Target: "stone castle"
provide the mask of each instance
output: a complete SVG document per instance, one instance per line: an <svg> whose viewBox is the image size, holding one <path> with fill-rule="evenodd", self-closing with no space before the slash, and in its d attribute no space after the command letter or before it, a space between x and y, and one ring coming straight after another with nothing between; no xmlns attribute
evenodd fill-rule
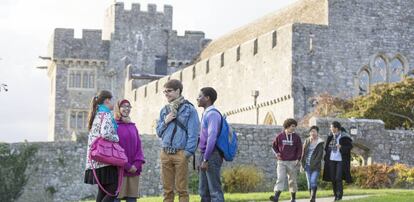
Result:
<svg viewBox="0 0 414 202"><path fill-rule="evenodd" d="M74 29L55 29L49 48L50 61L47 70L51 83L50 107L49 112L49 140L57 141L70 140L74 134L86 134L86 123L91 99L99 90L107 89L114 93L115 100L124 97L125 91L124 85L126 76L131 73L135 74L134 88L174 72L193 62L200 53L205 44L209 42L205 37L203 32L195 31L186 31L184 36L177 35L177 31L172 30L173 7L166 5L162 13L158 11L156 5L149 4L146 11L142 11L139 4L133 4L129 10L124 8L124 4L119 2L113 4L106 12L103 30L83 30L81 38L74 38ZM130 72L127 74L126 69Z"/></svg>
<svg viewBox="0 0 414 202"><path fill-rule="evenodd" d="M74 29L56 29L50 44L50 59L47 70L51 81L49 138L55 142L29 143L39 148L25 172L29 174L27 183L22 189L22 196L16 201L79 201L96 196L97 187L84 184L82 174L85 168L86 148L84 140L68 141L75 135L86 136L86 119L90 100L98 90L110 89L117 98L125 97L132 101L133 107L132 117L140 130L146 162L140 178L140 196L159 195L162 190L160 177L159 140L154 134L154 126L160 109L165 103L162 86L170 78L180 79L184 85L184 96L194 103L200 87L211 86L217 89L219 95L216 105L228 118L239 137L239 148L236 161L224 163L224 168L239 165L253 165L265 174L265 179L256 190L265 192L272 189L276 175L276 161L268 161L275 157L271 149L271 139L283 129L279 125L288 117L300 118L312 110L314 102L311 97L325 92L348 98L367 93L371 85L382 82L395 82L413 74L414 44L414 0L301 0L286 9L273 13L210 42L202 32L188 32L183 36L178 36L172 28L172 8L166 5L163 12L157 12L155 5L149 5L147 11L141 11L139 4L132 4L131 9L125 9L123 3L116 3L108 9L103 30L84 30L82 38L74 38ZM414 132L410 130L385 130L382 120L314 118L308 124L320 126L323 138L328 132L330 123L336 119L349 131L354 141L353 153L360 158L360 164L381 163L391 164L400 163L414 166L412 151L414 144ZM297 131L302 138L306 138L307 128L299 127ZM10 145L13 150L20 150L26 143L16 143Z"/></svg>
<svg viewBox="0 0 414 202"><path fill-rule="evenodd" d="M172 7L165 5L163 13L157 12L155 5L148 5L148 11L140 11L140 4L133 4L130 10L124 9L123 3L116 3L109 8L105 17L105 26L103 30L83 30L83 37L75 40L73 29L56 29L50 47L50 62L48 66L48 74L51 80L50 125L49 136L51 140L70 140L73 134L85 132L86 118L90 100L99 89L110 89L117 98L124 97L132 101L133 107L132 117L142 133L154 134L155 123L160 109L165 103L162 89L165 82L173 78L181 80L184 85L184 96L194 103L201 87L212 86L218 91L218 99L216 105L228 118L231 123L280 125L287 117L301 118L312 110L314 105L313 97L323 93L349 98L367 93L371 85L383 82L396 82L413 73L414 49L414 4L413 0L368 0L364 1L350 0L301 0L284 9L266 16L210 42L202 32L188 32L183 36L177 36L176 31L172 30Z"/></svg>

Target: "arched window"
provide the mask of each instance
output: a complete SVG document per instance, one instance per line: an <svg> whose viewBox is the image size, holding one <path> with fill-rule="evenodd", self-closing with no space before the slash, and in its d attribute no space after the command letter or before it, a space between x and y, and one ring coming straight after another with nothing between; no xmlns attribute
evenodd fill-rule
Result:
<svg viewBox="0 0 414 202"><path fill-rule="evenodd" d="M404 68L403 64L400 59L396 58L394 58L390 63L390 77L389 81L392 82L399 82L403 78L404 72Z"/></svg>
<svg viewBox="0 0 414 202"><path fill-rule="evenodd" d="M276 125L276 121L272 112L268 112L265 117L264 124L265 125Z"/></svg>
<svg viewBox="0 0 414 202"><path fill-rule="evenodd" d="M366 95L369 91L369 87L370 81L369 83L370 76L369 78L369 73L366 69L362 71L361 71L359 75L359 87L358 85L359 91L359 95Z"/></svg>
<svg viewBox="0 0 414 202"><path fill-rule="evenodd" d="M386 62L382 57L379 56L375 58L374 63L372 68L371 66L372 72L372 82L373 84L377 83L381 83L386 82L387 74L386 67L387 69Z"/></svg>

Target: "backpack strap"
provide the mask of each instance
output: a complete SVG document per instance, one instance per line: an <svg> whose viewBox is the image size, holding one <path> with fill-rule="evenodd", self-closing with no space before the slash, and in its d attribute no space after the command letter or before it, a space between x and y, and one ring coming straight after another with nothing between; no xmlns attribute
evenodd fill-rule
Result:
<svg viewBox="0 0 414 202"><path fill-rule="evenodd" d="M220 115L221 119L219 130L217 136L217 138L220 136L222 127L221 127L223 123L224 120L222 119L224 119L222 115L219 110L215 109L217 108L212 108L211 110L215 111Z"/></svg>
<svg viewBox="0 0 414 202"><path fill-rule="evenodd" d="M223 123L224 119L222 113L221 115L220 111L215 108L210 109L214 111L215 111L220 115L221 119L220 125L217 135L217 139L218 139L221 133ZM221 157L224 158L224 154L223 153L217 146L216 144L215 146L217 150L218 150Z"/></svg>
<svg viewBox="0 0 414 202"><path fill-rule="evenodd" d="M173 121L169 122L162 132L161 131L161 136L163 136L163 134L166 130L169 124L174 122L175 124L173 131L173 133L170 140L170 146L172 146L173 140L175 136L175 134L177 130L177 126L181 128L185 131L187 137L188 135L188 130L183 123L181 123L178 119L178 117L176 117ZM195 106L192 103L187 100L183 100L185 101L181 104L180 105L177 110L177 115L179 111L184 104L190 104L191 106Z"/></svg>

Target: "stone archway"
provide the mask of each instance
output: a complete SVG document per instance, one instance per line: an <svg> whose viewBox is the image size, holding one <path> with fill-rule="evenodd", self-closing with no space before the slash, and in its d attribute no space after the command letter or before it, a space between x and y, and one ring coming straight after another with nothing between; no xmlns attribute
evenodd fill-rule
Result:
<svg viewBox="0 0 414 202"><path fill-rule="evenodd" d="M356 142L353 143L353 148L351 152L351 159L352 157L351 163L353 166L357 165L359 166L370 165L372 160L371 155L370 149L366 146L360 143Z"/></svg>
<svg viewBox="0 0 414 202"><path fill-rule="evenodd" d="M263 124L266 125L276 125L277 123L276 124L276 119L275 119L273 114L272 112L268 112L265 117Z"/></svg>

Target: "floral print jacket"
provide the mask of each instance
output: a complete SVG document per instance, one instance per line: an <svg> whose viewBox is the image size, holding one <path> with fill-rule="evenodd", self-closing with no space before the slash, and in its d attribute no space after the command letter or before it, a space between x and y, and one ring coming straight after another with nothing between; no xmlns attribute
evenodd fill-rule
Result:
<svg viewBox="0 0 414 202"><path fill-rule="evenodd" d="M96 138L101 137L110 141L117 142L119 142L119 138L116 131L115 127L112 121L112 116L110 112L98 112L95 117L90 131L88 137L88 144L86 162L86 169L92 169L91 164L92 163L95 169L107 166L110 166L107 164L101 163L93 160L89 160L89 154L91 146L91 145Z"/></svg>

